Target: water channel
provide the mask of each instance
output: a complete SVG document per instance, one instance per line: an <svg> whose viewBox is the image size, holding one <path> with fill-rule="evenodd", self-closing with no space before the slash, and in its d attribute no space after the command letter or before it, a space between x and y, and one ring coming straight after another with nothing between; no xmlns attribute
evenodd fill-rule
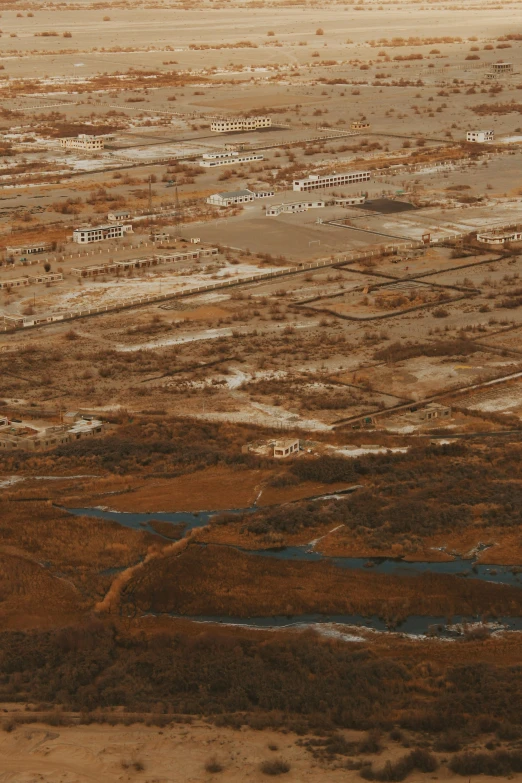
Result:
<svg viewBox="0 0 522 783"><path fill-rule="evenodd" d="M234 548L249 555L294 561L327 562L340 568L357 570L370 568L376 573L401 576L431 573L474 579L491 583L522 587L522 568L514 566L479 564L471 560L457 559L445 562L420 561L408 562L401 559L383 558L332 557L323 555L306 545L260 550L249 550L238 547ZM205 526L216 513L238 514L257 509L236 509L224 512L203 511L198 513L182 512L139 513L110 511L99 508L68 508L67 512L77 515L94 517L114 522L130 528L147 531L158 535L150 525L154 521L185 525L185 532L195 528ZM240 617L221 616L217 617L201 616L186 618L204 622L214 622L262 628L300 626L329 623L368 628L378 631L390 630L384 620L378 617L364 617L356 615L328 615L310 614L297 616ZM454 636L455 632L447 627L448 618L411 615L400 625L399 632L415 635L433 633L443 636ZM497 623L511 630L522 630L522 617L505 617L496 619ZM478 621L479 618L452 617L451 626Z"/></svg>

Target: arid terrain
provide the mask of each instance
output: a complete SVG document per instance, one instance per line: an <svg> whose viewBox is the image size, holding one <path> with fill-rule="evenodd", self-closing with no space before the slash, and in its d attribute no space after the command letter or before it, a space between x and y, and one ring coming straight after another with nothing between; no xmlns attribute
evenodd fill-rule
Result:
<svg viewBox="0 0 522 783"><path fill-rule="evenodd" d="M289 781L489 780L522 776L520 636L522 629L522 182L522 4L518 1L237 0L66 2L4 1L0 16L0 781L24 783L260 781L277 775Z"/></svg>

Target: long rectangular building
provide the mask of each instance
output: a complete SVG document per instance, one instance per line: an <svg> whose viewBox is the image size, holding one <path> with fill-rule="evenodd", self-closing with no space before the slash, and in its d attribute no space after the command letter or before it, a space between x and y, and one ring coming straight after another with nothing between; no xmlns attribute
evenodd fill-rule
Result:
<svg viewBox="0 0 522 783"><path fill-rule="evenodd" d="M248 154L246 155L238 155L234 157L230 157L213 159L203 159L198 162L201 167L212 167L252 162L265 159L262 154Z"/></svg>
<svg viewBox="0 0 522 783"><path fill-rule="evenodd" d="M371 171L352 171L339 174L319 175L314 174L304 179L293 180L293 191L311 191L321 189L326 189L349 184L354 184L369 181L371 177Z"/></svg>
<svg viewBox="0 0 522 783"><path fill-rule="evenodd" d="M255 116L257 117L236 118L215 120L211 124L211 131L222 133L255 130L259 128L270 127L272 122L270 117L262 116Z"/></svg>

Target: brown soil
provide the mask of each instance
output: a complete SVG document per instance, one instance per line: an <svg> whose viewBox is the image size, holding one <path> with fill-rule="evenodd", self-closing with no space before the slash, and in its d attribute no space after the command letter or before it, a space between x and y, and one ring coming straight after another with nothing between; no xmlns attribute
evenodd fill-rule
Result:
<svg viewBox="0 0 522 783"><path fill-rule="evenodd" d="M68 783L84 783L100 780L110 783L125 780L154 780L163 783L199 783L218 779L224 783L260 782L268 779L259 769L260 762L268 759L283 758L292 767L283 779L289 783L322 783L326 778L330 783L362 781L358 772L334 767L315 761L307 750L299 745L295 734L282 735L270 730L259 731L243 728L241 732L226 728L219 728L198 722L193 725L173 725L162 730L142 725L120 726L99 725L50 728L40 724L20 728L0 736L0 751L3 771L13 781L37 779L43 783L54 783L57 779L57 769ZM206 762L215 757L223 766L223 772L214 776L205 770ZM393 745L378 760L379 764L386 758L394 758L406 751ZM358 741L365 735L361 732L348 731L343 733L347 740ZM413 783L431 778L415 772L407 779ZM449 774L442 770L437 777L444 780ZM143 765L143 772L137 772L135 765ZM494 779L483 776L484 783Z"/></svg>
<svg viewBox="0 0 522 783"><path fill-rule="evenodd" d="M267 506L290 502L335 491L346 487L346 482L335 484L326 484L319 482L307 482L285 487L272 487L269 482L275 473L270 469L239 470L224 465L169 479L155 479L147 478L137 481L137 488L102 500L114 510L136 512L225 510L229 509L248 508L257 500L257 506ZM129 480L114 479L114 483L103 487L104 491L130 486ZM90 498L94 504L102 502L99 497Z"/></svg>
<svg viewBox="0 0 522 783"><path fill-rule="evenodd" d="M64 577L55 576L41 565L18 556L0 552L0 625L2 629L20 629L53 627L58 623L72 623L84 613L87 607L86 601L74 584Z"/></svg>

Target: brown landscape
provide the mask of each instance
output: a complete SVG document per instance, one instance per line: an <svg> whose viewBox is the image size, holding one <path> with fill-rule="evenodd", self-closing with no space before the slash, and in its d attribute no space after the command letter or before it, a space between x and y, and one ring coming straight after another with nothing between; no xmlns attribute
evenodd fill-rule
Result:
<svg viewBox="0 0 522 783"><path fill-rule="evenodd" d="M521 776L522 490L522 183L522 7L519 0L459 2L407 0L221 0L113 2L5 2L0 13L0 780L18 783L261 781L427 781L517 779Z"/></svg>

